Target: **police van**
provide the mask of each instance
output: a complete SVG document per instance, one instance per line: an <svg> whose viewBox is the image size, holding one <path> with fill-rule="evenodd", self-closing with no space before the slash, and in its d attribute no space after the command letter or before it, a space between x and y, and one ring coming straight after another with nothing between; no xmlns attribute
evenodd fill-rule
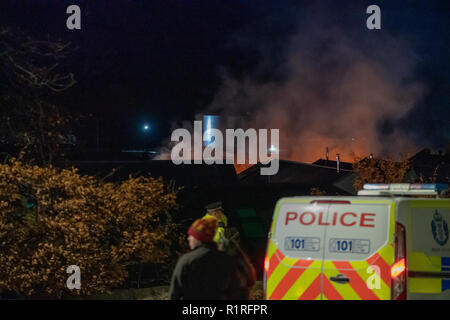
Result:
<svg viewBox="0 0 450 320"><path fill-rule="evenodd" d="M264 265L264 293L266 299L277 300L283 299L332 300L346 299L355 300L450 299L450 247L448 222L450 221L450 199L438 197L447 189L447 184L366 184L357 196L321 197L313 196L282 198L277 202L270 230Z"/></svg>

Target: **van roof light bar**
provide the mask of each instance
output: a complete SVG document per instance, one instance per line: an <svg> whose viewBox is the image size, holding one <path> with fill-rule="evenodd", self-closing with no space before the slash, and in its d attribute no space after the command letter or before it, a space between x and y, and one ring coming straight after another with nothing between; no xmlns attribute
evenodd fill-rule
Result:
<svg viewBox="0 0 450 320"><path fill-rule="evenodd" d="M436 183L422 184L416 183L412 184L406 183L392 183L390 184L366 184L363 186L363 190L358 191L358 195L376 195L380 196L385 195L438 195L444 191L448 189L448 184L442 183Z"/></svg>

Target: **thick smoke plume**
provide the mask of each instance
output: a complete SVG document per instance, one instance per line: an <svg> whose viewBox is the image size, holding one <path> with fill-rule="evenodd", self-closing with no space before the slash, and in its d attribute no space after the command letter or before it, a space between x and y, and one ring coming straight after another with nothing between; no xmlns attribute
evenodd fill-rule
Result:
<svg viewBox="0 0 450 320"><path fill-rule="evenodd" d="M224 72L222 85L210 107L204 112L227 116L246 115L247 126L254 128L280 129L280 159L310 162L325 157L325 151L328 146L331 161L339 153L343 161L351 161L356 157L370 155L396 157L417 151L418 147L397 124L415 105L423 95L424 87L414 79L415 58L406 43L388 35L382 34L366 39L346 35L342 30L334 29L307 28L291 37L284 49L282 62L276 66L263 60L258 71L270 68L276 80L258 80L257 72L238 78Z"/></svg>

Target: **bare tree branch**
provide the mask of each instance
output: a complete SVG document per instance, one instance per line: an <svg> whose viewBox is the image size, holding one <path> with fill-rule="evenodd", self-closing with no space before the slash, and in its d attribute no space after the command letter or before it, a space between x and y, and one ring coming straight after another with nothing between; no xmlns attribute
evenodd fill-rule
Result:
<svg viewBox="0 0 450 320"><path fill-rule="evenodd" d="M70 51L71 42L66 43L49 41L37 41L33 40L29 37L19 33L13 33L9 28L4 28L0 30L0 68L12 74L9 78L33 88L38 89L46 88L54 92L60 92L68 89L77 83L76 82L73 73L63 74L56 72L59 65L58 61L66 58Z"/></svg>

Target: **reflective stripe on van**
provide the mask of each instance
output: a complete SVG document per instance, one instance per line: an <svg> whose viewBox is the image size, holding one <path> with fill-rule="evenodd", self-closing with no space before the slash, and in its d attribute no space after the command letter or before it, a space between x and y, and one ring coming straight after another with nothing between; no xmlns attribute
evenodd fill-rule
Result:
<svg viewBox="0 0 450 320"><path fill-rule="evenodd" d="M411 260L410 264L413 270L409 271L408 274L410 286L410 292L415 293L440 293L450 289L450 257L431 256L427 257L424 253L410 252ZM423 271L416 271L421 270Z"/></svg>
<svg viewBox="0 0 450 320"><path fill-rule="evenodd" d="M271 228L266 258L267 262L266 277L266 299L356 299L390 299L390 267L394 261L393 234L395 223L395 203L390 200L379 201L351 198L352 202L344 200L336 201L313 200L307 197L283 199L277 203Z"/></svg>
<svg viewBox="0 0 450 320"><path fill-rule="evenodd" d="M347 285L335 284L326 277L321 271L321 266L322 262L317 260L310 260L286 258L271 241L270 241L268 254L267 289L267 299L274 300L312 300L319 299L338 300L342 299L361 300L367 300L390 299L390 267L389 262L392 258L392 251L389 247L385 247L365 261L353 262L340 261L330 262L325 262L324 268L329 270L335 268L339 272L352 278L352 281ZM369 288L368 283L373 285L375 288ZM375 290L378 283L380 286L379 290Z"/></svg>

